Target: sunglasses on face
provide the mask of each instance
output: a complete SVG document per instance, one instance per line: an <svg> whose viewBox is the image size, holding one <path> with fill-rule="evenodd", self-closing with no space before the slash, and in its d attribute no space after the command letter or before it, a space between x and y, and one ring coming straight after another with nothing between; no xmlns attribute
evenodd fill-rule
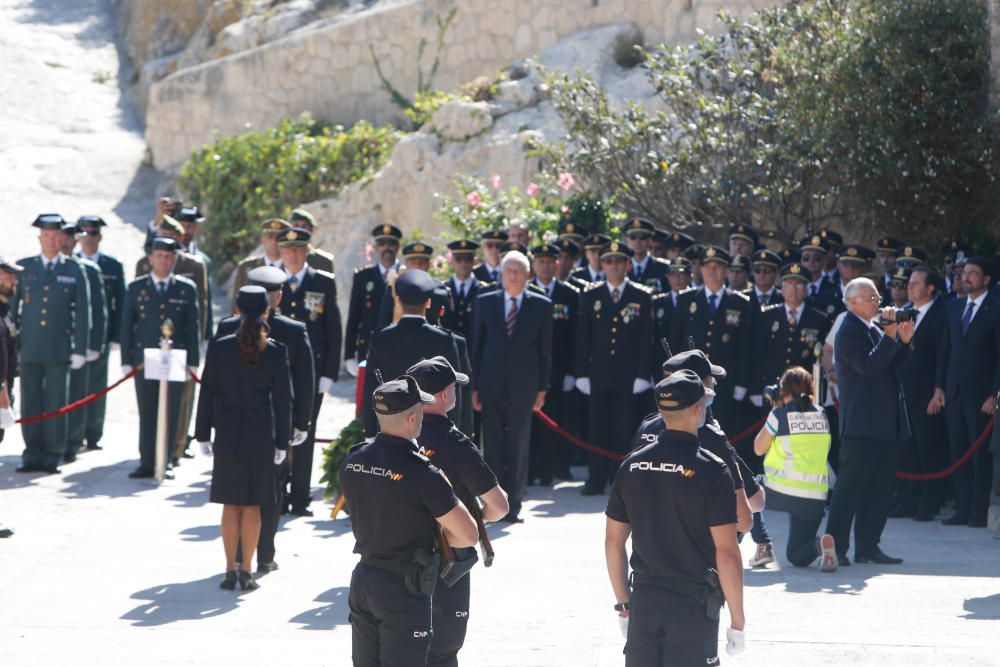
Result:
<svg viewBox="0 0 1000 667"><path fill-rule="evenodd" d="M771 274L775 273L775 269L768 267L753 267L753 273L758 274Z"/></svg>
<svg viewBox="0 0 1000 667"><path fill-rule="evenodd" d="M803 254L801 258L802 262L805 263L820 262L825 260L825 256L818 254Z"/></svg>
<svg viewBox="0 0 1000 667"><path fill-rule="evenodd" d="M501 243L493 242L483 242L482 245L483 248L494 249L498 249L501 245Z"/></svg>
<svg viewBox="0 0 1000 667"><path fill-rule="evenodd" d="M382 247L398 247L398 241L390 240L379 240L375 242L375 246Z"/></svg>

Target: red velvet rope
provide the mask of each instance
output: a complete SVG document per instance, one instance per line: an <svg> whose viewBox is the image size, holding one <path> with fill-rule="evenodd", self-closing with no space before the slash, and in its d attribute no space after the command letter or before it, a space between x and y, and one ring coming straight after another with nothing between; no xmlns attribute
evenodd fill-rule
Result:
<svg viewBox="0 0 1000 667"><path fill-rule="evenodd" d="M53 411L34 416L27 417L23 417L16 422L24 425L38 422L67 414L85 406L103 396L133 377L142 370L144 365L140 364L127 374L111 385L101 390Z"/></svg>

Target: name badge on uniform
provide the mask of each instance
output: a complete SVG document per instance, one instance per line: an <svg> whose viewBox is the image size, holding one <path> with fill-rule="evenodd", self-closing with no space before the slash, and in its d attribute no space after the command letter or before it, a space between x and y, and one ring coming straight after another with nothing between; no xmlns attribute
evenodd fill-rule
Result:
<svg viewBox="0 0 1000 667"><path fill-rule="evenodd" d="M325 296L324 292L306 291L304 295L304 303L305 307L310 313L310 320L316 321L320 315L324 312Z"/></svg>
<svg viewBox="0 0 1000 667"><path fill-rule="evenodd" d="M76 278L72 276L68 276L58 275L57 280L58 283L67 284L76 284Z"/></svg>
<svg viewBox="0 0 1000 667"><path fill-rule="evenodd" d="M726 324L730 326L739 326L742 312L738 310L734 310L726 309Z"/></svg>

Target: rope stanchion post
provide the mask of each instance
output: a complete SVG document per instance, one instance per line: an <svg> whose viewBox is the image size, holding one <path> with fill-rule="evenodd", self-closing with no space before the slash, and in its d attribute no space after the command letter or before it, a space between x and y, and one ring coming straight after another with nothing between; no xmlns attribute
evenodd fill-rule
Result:
<svg viewBox="0 0 1000 667"><path fill-rule="evenodd" d="M159 390L157 414L156 444L154 476L157 481L162 481L165 476L167 460L168 434L168 378L165 373L159 381ZM173 322L168 318L161 326L160 354L168 368L172 348L171 339L173 331Z"/></svg>

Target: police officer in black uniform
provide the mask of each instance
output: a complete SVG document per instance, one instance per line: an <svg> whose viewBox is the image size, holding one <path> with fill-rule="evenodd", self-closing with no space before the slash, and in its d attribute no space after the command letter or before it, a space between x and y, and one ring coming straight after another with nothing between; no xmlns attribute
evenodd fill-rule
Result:
<svg viewBox="0 0 1000 667"><path fill-rule="evenodd" d="M499 283L501 279L500 270L500 249L503 243L507 242L509 238L507 231L500 229L486 231L482 234L480 247L482 251L484 261L473 268L473 275L482 282Z"/></svg>
<svg viewBox="0 0 1000 667"><path fill-rule="evenodd" d="M599 233L589 235L582 241L586 260L586 265L576 269L571 273L571 277L585 284L595 283L604 280L604 275L601 269L600 260L600 250L612 241L607 235Z"/></svg>
<svg viewBox="0 0 1000 667"><path fill-rule="evenodd" d="M0 256L0 442L2 442L5 430L14 427L16 418L14 411L13 381L18 374L17 336L9 301L14 294L17 287L17 276L23 271L23 267ZM13 536L13 529L0 524L0 538Z"/></svg>
<svg viewBox="0 0 1000 667"><path fill-rule="evenodd" d="M375 333L369 345L365 378L365 395L369 395L379 383L376 376L376 370L380 372L383 378L395 377L404 373L406 369L421 359L441 355L447 358L453 367L460 367L455 341L449 333L427 323L425 312L430 305L435 287L435 281L424 271L411 268L402 273L396 281L394 288L396 302L402 310L403 314L399 321ZM374 437L377 431L376 413L367 401L361 410L367 438Z"/></svg>
<svg viewBox="0 0 1000 667"><path fill-rule="evenodd" d="M485 523L502 519L509 511L507 496L476 446L447 416L447 411L454 407L457 385L468 385L469 376L456 371L444 357L439 356L418 362L407 370L424 392L434 395L435 403L423 405L424 422L417 443L421 453L443 472L452 485L455 493L473 517ZM457 652L463 647L470 610L470 572L450 586L439 580L433 595L433 635L427 667L458 667ZM478 499L484 502L481 510Z"/></svg>
<svg viewBox="0 0 1000 667"><path fill-rule="evenodd" d="M373 240L378 257L378 262L355 269L352 286L345 333L344 354L348 371L356 377L358 370L358 363L366 358L368 342L377 325L382 301L391 275L398 273L399 267L396 258L402 233L399 228L389 224L380 224L373 228L372 233Z"/></svg>
<svg viewBox="0 0 1000 667"><path fill-rule="evenodd" d="M434 280L435 285L431 298L431 304L425 315L428 323L445 331L453 340L457 355L458 364L456 368L458 373L471 374L471 364L469 347L467 338L443 325L442 322L451 311L452 294L444 283ZM480 413L474 411L472 407L471 391L461 385L457 390L457 403L450 416L454 418L460 430L474 439L476 434L480 433L479 422Z"/></svg>
<svg viewBox="0 0 1000 667"><path fill-rule="evenodd" d="M667 280L668 266L665 261L652 256L650 252L655 227L652 222L643 218L637 217L631 219L623 228L627 243L633 252L630 268L629 279L636 283L650 288L653 295L667 290L669 286Z"/></svg>
<svg viewBox="0 0 1000 667"><path fill-rule="evenodd" d="M340 312L337 303L337 287L334 275L307 265L311 233L298 227L281 231L278 240L281 258L287 278L282 288L280 314L305 324L312 349L317 384L315 389L311 422L306 440L294 451L291 464L291 491L289 501L291 513L298 516L313 516L308 507L311 501L311 478L316 424L324 393L331 391L340 371L342 333Z"/></svg>
<svg viewBox="0 0 1000 667"><path fill-rule="evenodd" d="M430 259L435 249L428 244L418 241L403 246L401 254L403 258L403 268L399 269L399 274L406 270L415 269L428 272L430 267ZM375 331L380 331L394 322L395 315L394 308L395 303L393 293L394 286L392 280L385 288L383 297L380 304L378 318Z"/></svg>
<svg viewBox="0 0 1000 667"><path fill-rule="evenodd" d="M417 451L416 439L421 435L423 415L420 405L434 403L434 396L421 391L413 377L404 376L376 386L370 402L379 419L379 433L371 443L358 444L348 454L341 469L341 488L351 510L351 523L356 542L354 552L362 556L352 575L349 596L353 664L357 667L412 667L426 664L432 637L432 595L438 578L440 555L433 552L437 527L451 547L472 548L479 538L476 523L438 468Z"/></svg>
<svg viewBox="0 0 1000 667"><path fill-rule="evenodd" d="M286 276L283 270L273 266L260 266L247 272L247 279L250 285L262 287L267 291L268 305L266 316L268 338L284 346L287 354L293 395L291 415L294 435L291 442L293 448L305 442L311 424L315 394L315 373L312 349L305 325L275 312L279 305ZM261 529L257 546L258 571L264 573L279 569L275 559L275 549L274 542L284 504L289 473L289 459L285 458L279 465L276 479L278 490L275 504L261 506ZM237 333L242 317L237 315L220 320L216 332L215 338ZM242 548L237 546L237 554L242 554ZM294 449L289 452L294 458Z"/></svg>
<svg viewBox="0 0 1000 667"><path fill-rule="evenodd" d="M676 310L679 294L690 287L691 271L691 263L685 257L677 257L668 261L668 273L667 277L670 287L668 291L653 296L652 303L654 335L654 346L652 352L652 375L656 377L663 363L667 358L667 354L662 344L663 340L670 341L670 326Z"/></svg>
<svg viewBox="0 0 1000 667"><path fill-rule="evenodd" d="M468 340L472 327L476 297L484 288L493 285L482 281L472 272L475 256L480 246L477 242L466 239L453 241L447 246L451 254L454 273L445 283L451 293L452 307L446 311L441 324L446 328L462 336Z"/></svg>
<svg viewBox="0 0 1000 667"><path fill-rule="evenodd" d="M718 665L717 646L719 612L724 600L729 606L731 625L727 633L729 654L743 650L742 568L736 530L737 517L733 500L734 480L723 461L699 447L698 428L706 419L711 392L693 371L681 370L660 381L656 387L656 403L666 427L655 442L627 455L615 480L607 507L605 547L607 566L619 616L627 618L626 667L647 667L651 665ZM627 561L626 542L632 536L632 559Z"/></svg>
<svg viewBox="0 0 1000 667"><path fill-rule="evenodd" d="M780 291L775 285L777 274L782 262L780 256L769 249L759 249L752 254L751 261L754 283L746 292L752 305L759 310L766 306L781 303L782 296Z"/></svg>

